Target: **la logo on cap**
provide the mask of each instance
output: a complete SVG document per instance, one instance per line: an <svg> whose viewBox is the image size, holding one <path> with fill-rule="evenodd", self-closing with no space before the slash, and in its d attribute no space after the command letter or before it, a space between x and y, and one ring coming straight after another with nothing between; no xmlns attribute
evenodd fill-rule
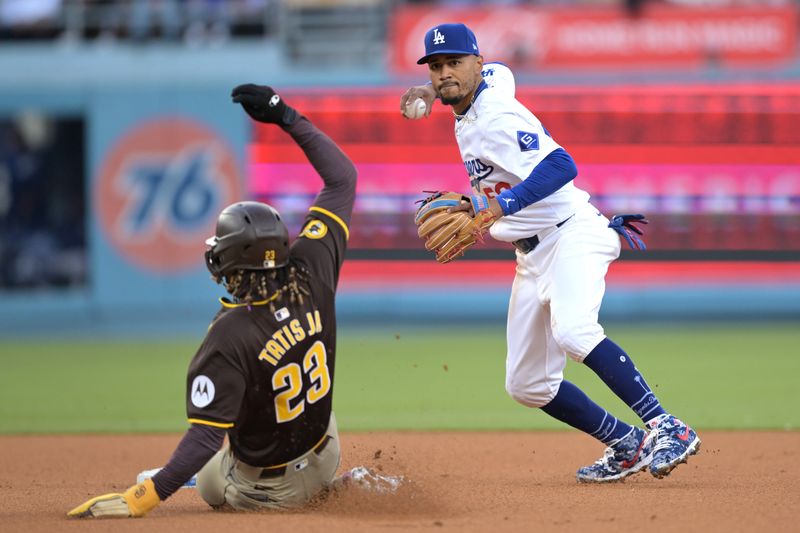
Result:
<svg viewBox="0 0 800 533"><path fill-rule="evenodd" d="M445 42L445 38L443 34L436 28L435 30L434 28L434 35L433 44L435 45L444 44Z"/></svg>

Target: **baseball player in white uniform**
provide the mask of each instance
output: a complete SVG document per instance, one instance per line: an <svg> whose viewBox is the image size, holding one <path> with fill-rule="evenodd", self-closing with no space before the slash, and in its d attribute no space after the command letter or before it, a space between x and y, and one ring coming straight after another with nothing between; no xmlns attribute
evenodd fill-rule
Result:
<svg viewBox="0 0 800 533"><path fill-rule="evenodd" d="M510 396L525 406L540 408L547 414L594 437L608 446L601 459L576 471L580 482L612 482L648 468L659 479L699 450L700 438L689 426L665 411L628 355L607 337L598 320L608 266L620 255L620 234L633 248L644 248L636 222L646 222L641 215L621 215L609 221L589 202L590 194L573 184L578 171L570 155L555 141L536 116L516 99L513 73L501 63L484 63L474 33L463 24L441 24L425 34L425 55L417 62L428 66L431 84L410 88L401 98L401 111L418 97L426 101L428 114L435 98L452 107L455 118L455 135L469 179L475 210L489 209L496 219L489 231L493 238L515 245L517 264L508 310L507 333L506 389ZM596 404L563 376L567 356L590 367L642 420L644 427L629 426Z"/></svg>

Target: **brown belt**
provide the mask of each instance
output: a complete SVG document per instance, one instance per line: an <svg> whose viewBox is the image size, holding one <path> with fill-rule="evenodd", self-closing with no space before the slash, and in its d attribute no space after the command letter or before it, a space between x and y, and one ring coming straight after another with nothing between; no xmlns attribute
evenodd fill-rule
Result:
<svg viewBox="0 0 800 533"><path fill-rule="evenodd" d="M284 476L286 472L288 464L271 467L264 467L258 479L264 479L280 477ZM327 435L311 450L317 455L321 454L322 452L333 438L329 435Z"/></svg>

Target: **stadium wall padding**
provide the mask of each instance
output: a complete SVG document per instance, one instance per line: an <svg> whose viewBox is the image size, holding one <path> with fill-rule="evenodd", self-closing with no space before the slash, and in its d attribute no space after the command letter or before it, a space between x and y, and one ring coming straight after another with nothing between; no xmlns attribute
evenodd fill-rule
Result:
<svg viewBox="0 0 800 533"><path fill-rule="evenodd" d="M0 334L4 335L122 335L203 334L223 291L211 282L202 262L203 239L212 233L217 211L229 203L247 195L247 152L252 133L246 115L229 103L230 86L249 80L323 91L322 82L337 87L337 94L348 94L347 84L388 84L391 78L370 72L354 76L345 71L324 80L305 71L255 69L247 61L272 57L249 51L240 62L214 74L195 73L183 63L169 73L169 61L159 61L149 76L146 59L134 59L127 75L124 66L114 65L111 81L102 79L102 69L96 66L62 75L43 71L57 62L27 64L34 73L0 82L0 113L7 116L29 108L52 114L81 115L86 122L87 222L89 241L89 281L87 287L45 292L0 292ZM797 319L800 315L800 265L786 262L782 270L763 277L744 269L739 274L716 279L695 275L673 276L666 285L657 273L632 282L623 275L610 278L602 316L627 321L655 319L750 318ZM351 261L356 275L344 274L337 306L341 322L348 325L443 321L504 321L513 265L511 256L497 267L504 273L486 278L480 272L452 278L453 283L437 284L429 274L391 279L371 279L367 273L381 265ZM31 56L27 52L12 62L8 53L0 56L0 64L11 69ZM203 63L199 55L192 64L196 70L227 64L223 59Z"/></svg>

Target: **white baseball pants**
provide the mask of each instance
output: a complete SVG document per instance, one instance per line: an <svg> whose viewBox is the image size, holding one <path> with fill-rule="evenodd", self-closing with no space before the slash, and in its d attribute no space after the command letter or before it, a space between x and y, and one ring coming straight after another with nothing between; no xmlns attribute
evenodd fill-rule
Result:
<svg viewBox="0 0 800 533"><path fill-rule="evenodd" d="M609 266L619 255L621 247L619 235L608 227L609 220L588 203L562 226L548 228L539 233L540 242L536 248L527 254L517 251L517 267L509 304L507 330L506 390L514 400L529 407L541 407L549 403L559 390L567 355L580 363L605 337L604 330L598 322L598 315L605 289L605 277Z"/></svg>

